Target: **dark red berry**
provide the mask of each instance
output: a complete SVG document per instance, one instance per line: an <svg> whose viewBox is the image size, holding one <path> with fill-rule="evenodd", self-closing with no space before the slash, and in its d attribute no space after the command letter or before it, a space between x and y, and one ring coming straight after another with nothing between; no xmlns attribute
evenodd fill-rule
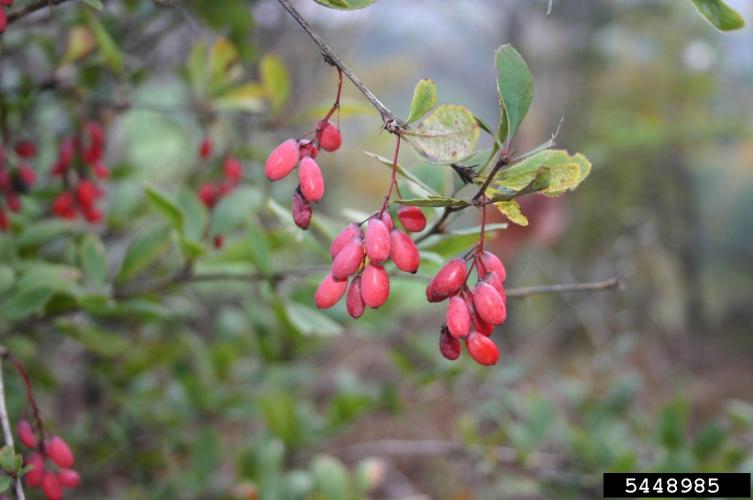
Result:
<svg viewBox="0 0 753 500"><path fill-rule="evenodd" d="M213 240L213 244L216 249L221 249L224 244L224 238L223 236L218 234L217 236L216 234Z"/></svg>
<svg viewBox="0 0 753 500"><path fill-rule="evenodd" d="M18 422L17 429L18 436L20 441L28 448L32 449L36 448L38 442L32 426L27 420L23 419Z"/></svg>
<svg viewBox="0 0 753 500"><path fill-rule="evenodd" d="M62 499L62 487L58 477L54 472L46 471L43 475L41 481L41 489L48 500L58 500Z"/></svg>
<svg viewBox="0 0 753 500"><path fill-rule="evenodd" d="M299 228L304 230L308 229L312 218L313 212L312 208L309 202L302 196L298 190L293 192L291 212L295 223Z"/></svg>
<svg viewBox="0 0 753 500"><path fill-rule="evenodd" d="M493 341L488 337L484 335L474 331L466 339L466 346L471 357L480 364L487 366L495 365L497 363L499 356L499 352L497 347Z"/></svg>
<svg viewBox="0 0 753 500"><path fill-rule="evenodd" d="M332 122L328 122L325 124L319 122L320 131L319 132L319 143L321 148L329 152L333 152L340 148L342 142L342 138L339 129Z"/></svg>
<svg viewBox="0 0 753 500"><path fill-rule="evenodd" d="M7 27L7 15L4 9L0 8L0 33L4 33Z"/></svg>
<svg viewBox="0 0 753 500"><path fill-rule="evenodd" d="M86 206L82 207L82 212L86 220L91 223L94 224L101 222L104 216L102 212L92 205L90 206Z"/></svg>
<svg viewBox="0 0 753 500"><path fill-rule="evenodd" d="M223 164L223 174L226 179L234 183L238 182L242 179L243 173L243 166L239 159L233 156L228 156L225 160Z"/></svg>
<svg viewBox="0 0 753 500"><path fill-rule="evenodd" d="M384 223L379 219L375 218L371 218L368 223L367 229L365 235L366 252L370 260L374 263L378 264L382 263L388 259L390 254L390 235Z"/></svg>
<svg viewBox="0 0 753 500"><path fill-rule="evenodd" d="M40 485L43 476L45 472L44 459L40 453L34 453L25 459L26 465L30 465L34 468L28 472L25 476L28 486L32 487L36 487Z"/></svg>
<svg viewBox="0 0 753 500"><path fill-rule="evenodd" d="M430 283L431 287L431 296L435 298L441 298L440 301L456 293L464 286L467 276L466 262L462 259L458 258L450 261L441 268ZM430 291L427 288L427 297Z"/></svg>
<svg viewBox="0 0 753 500"><path fill-rule="evenodd" d="M423 212L419 207L409 206L400 206L398 209L398 218L405 229L412 232L419 232L425 229L427 222L426 218Z"/></svg>
<svg viewBox="0 0 753 500"><path fill-rule="evenodd" d="M299 153L298 142L294 139L288 139L276 147L271 153L267 159L265 165L265 173L268 179L272 181L277 181L287 176L295 167L299 160Z"/></svg>
<svg viewBox="0 0 753 500"><path fill-rule="evenodd" d="M94 163L91 167L93 171L95 176L99 178L105 179L109 177L109 170L105 164L101 161L99 161Z"/></svg>
<svg viewBox="0 0 753 500"><path fill-rule="evenodd" d="M206 207L211 208L215 205L219 198L220 193L218 185L207 183L200 186L198 193L199 198Z"/></svg>
<svg viewBox="0 0 753 500"><path fill-rule="evenodd" d="M495 255L488 251L484 251L480 257L480 264L479 268L483 278L487 272L496 272L503 284L506 279L506 271L505 267L499 258Z"/></svg>
<svg viewBox="0 0 753 500"><path fill-rule="evenodd" d="M390 284L389 277L385 269L380 264L370 263L363 271L361 283L361 291L363 300L366 305L373 308L381 307L387 301L390 290Z"/></svg>
<svg viewBox="0 0 753 500"><path fill-rule="evenodd" d="M58 472L58 477L61 485L65 488L75 488L79 486L81 481L81 477L77 471L70 469L60 469Z"/></svg>
<svg viewBox="0 0 753 500"><path fill-rule="evenodd" d="M53 212L57 217L65 219L73 219L76 217L74 197L71 193L66 191L58 195L53 202L52 207Z"/></svg>
<svg viewBox="0 0 753 500"><path fill-rule="evenodd" d="M16 213L20 211L21 207L21 203L20 199L16 193L12 191L8 191L6 194L6 203L8 207L11 211Z"/></svg>
<svg viewBox="0 0 753 500"><path fill-rule="evenodd" d="M5 211L1 206L0 208L0 231L6 231L8 230L10 225L7 213Z"/></svg>
<svg viewBox="0 0 753 500"><path fill-rule="evenodd" d="M199 155L201 159L207 159L212 153L213 148L213 144L212 140L209 136L205 136L202 140L199 149Z"/></svg>
<svg viewBox="0 0 753 500"><path fill-rule="evenodd" d="M349 315L355 319L361 317L365 310L365 304L362 297L361 278L356 276L351 282L346 299L346 308Z"/></svg>
<svg viewBox="0 0 753 500"><path fill-rule="evenodd" d="M326 276L319 286L315 294L315 303L318 308L323 309L327 309L332 307L341 299L347 288L347 281L335 281L331 274Z"/></svg>
<svg viewBox="0 0 753 500"><path fill-rule="evenodd" d="M323 175L315 160L310 157L306 157L300 162L299 171L299 177L300 189L304 197L311 202L317 202L324 196L325 186Z"/></svg>
<svg viewBox="0 0 753 500"><path fill-rule="evenodd" d="M19 140L15 145L15 150L17 155L22 158L32 158L36 156L37 152L36 147L34 143L28 140Z"/></svg>
<svg viewBox="0 0 753 500"><path fill-rule="evenodd" d="M476 286L474 290L473 297L474 306L477 314L484 321L493 325L498 325L504 323L506 316L506 308L501 296L493 286L481 280Z"/></svg>
<svg viewBox="0 0 753 500"><path fill-rule="evenodd" d="M333 261L331 275L336 280L345 280L357 272L363 262L364 256L364 244L360 238L354 238L339 252Z"/></svg>
<svg viewBox="0 0 753 500"><path fill-rule="evenodd" d="M333 241L330 247L330 256L334 259L339 252L352 240L357 237L360 237L360 229L358 225L354 223L351 223L344 228Z"/></svg>
<svg viewBox="0 0 753 500"><path fill-rule="evenodd" d="M442 355L448 360L453 361L457 359L460 355L460 341L449 333L445 326L440 333L439 342L439 348Z"/></svg>
<svg viewBox="0 0 753 500"><path fill-rule="evenodd" d="M74 456L67 443L61 438L57 436L52 436L45 445L45 453L50 460L60 467L65 468L71 468L74 463Z"/></svg>
<svg viewBox="0 0 753 500"><path fill-rule="evenodd" d="M417 272L420 262L420 256L419 251L412 239L407 235L394 228L390 233L390 255L395 264L400 270L411 273Z"/></svg>
<svg viewBox="0 0 753 500"><path fill-rule="evenodd" d="M446 316L446 322L447 328L452 335L459 338L465 337L470 333L471 325L471 318L469 309L464 299L457 295L450 298Z"/></svg>
<svg viewBox="0 0 753 500"><path fill-rule="evenodd" d="M85 207L93 205L96 200L99 196L100 191L92 182L85 179L79 182L75 192L78 203Z"/></svg>

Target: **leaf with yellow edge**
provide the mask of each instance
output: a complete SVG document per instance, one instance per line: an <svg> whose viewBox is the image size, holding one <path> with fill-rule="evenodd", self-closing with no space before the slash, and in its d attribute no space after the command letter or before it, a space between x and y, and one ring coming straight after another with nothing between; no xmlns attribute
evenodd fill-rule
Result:
<svg viewBox="0 0 753 500"><path fill-rule="evenodd" d="M494 188L498 191L504 193L515 193L528 188L527 192L539 192L551 196L557 196L574 189L589 175L591 168L590 162L581 154L571 155L565 150L544 150L504 170L496 175L493 182ZM541 177L546 175L547 183L539 183L537 190L531 190L529 187L537 177ZM479 183L484 179L477 179Z"/></svg>
<svg viewBox="0 0 753 500"><path fill-rule="evenodd" d="M480 128L473 114L465 107L458 105L442 105L422 121L414 128L404 131L401 135L422 155L432 161L449 163L463 160L473 153L480 134Z"/></svg>
<svg viewBox="0 0 753 500"><path fill-rule="evenodd" d="M517 201L513 200L503 201L494 203L494 206L506 217L512 222L521 226L528 226L529 222L527 218L523 213L521 208Z"/></svg>
<svg viewBox="0 0 753 500"><path fill-rule="evenodd" d="M267 54L260 60L260 74L263 88L271 104L272 112L276 114L288 98L290 91L290 80L288 72L280 58L274 55Z"/></svg>

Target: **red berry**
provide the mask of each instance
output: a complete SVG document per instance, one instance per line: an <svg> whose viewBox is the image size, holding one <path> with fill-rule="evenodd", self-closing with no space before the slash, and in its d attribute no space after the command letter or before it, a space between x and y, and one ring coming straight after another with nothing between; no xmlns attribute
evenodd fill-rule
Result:
<svg viewBox="0 0 753 500"><path fill-rule="evenodd" d="M304 157L309 156L313 159L316 159L318 155L318 149L316 145L312 141L306 140L302 140L298 142L299 148L299 159L303 159Z"/></svg>
<svg viewBox="0 0 753 500"><path fill-rule="evenodd" d="M109 177L109 170L103 162L99 161L94 163L91 167L96 177L104 179Z"/></svg>
<svg viewBox="0 0 753 500"><path fill-rule="evenodd" d="M432 290L432 297L442 300L456 293L462 288L466 281L467 275L466 264L463 259L458 258L450 261L441 268L430 283ZM427 288L427 296L430 294Z"/></svg>
<svg viewBox="0 0 753 500"><path fill-rule="evenodd" d="M15 0L0 0L0 5L7 6L12 6L14 1Z"/></svg>
<svg viewBox="0 0 753 500"><path fill-rule="evenodd" d="M209 136L205 136L202 141L200 145L199 151L199 155L201 159L206 159L212 154L213 146L213 142Z"/></svg>
<svg viewBox="0 0 753 500"><path fill-rule="evenodd" d="M26 465L30 465L34 467L25 476L28 486L33 487L39 486L42 480L44 473L44 457L39 453L34 453L25 459Z"/></svg>
<svg viewBox="0 0 753 500"><path fill-rule="evenodd" d="M446 324L449 331L453 336L460 338L467 336L470 332L471 326L471 318L469 309L464 299L457 295L450 298L446 316Z"/></svg>
<svg viewBox="0 0 753 500"><path fill-rule="evenodd" d="M366 305L373 308L377 308L383 305L387 300L390 290L390 284L389 277L385 269L380 264L370 263L363 271L361 283L361 291L363 300Z"/></svg>
<svg viewBox="0 0 753 500"><path fill-rule="evenodd" d="M493 333L495 326L491 324L486 322L477 316L475 319L476 327L476 331L488 337Z"/></svg>
<svg viewBox="0 0 753 500"><path fill-rule="evenodd" d="M503 284L506 279L506 271L505 267L499 258L495 255L488 251L484 251L480 257L480 264L479 269L481 273L481 279L489 272L496 272Z"/></svg>
<svg viewBox="0 0 753 500"><path fill-rule="evenodd" d="M41 484L42 491L48 500L58 500L62 499L62 487L58 477L54 472L47 471L42 477Z"/></svg>
<svg viewBox="0 0 753 500"><path fill-rule="evenodd" d="M498 325L504 323L506 316L506 308L501 296L493 286L481 280L476 286L473 295L474 306L477 314L484 321L493 325Z"/></svg>
<svg viewBox="0 0 753 500"><path fill-rule="evenodd" d="M225 160L223 164L223 174L226 179L232 182L238 182L242 179L243 173L243 166L239 159L233 156L228 156Z"/></svg>
<svg viewBox="0 0 753 500"><path fill-rule="evenodd" d="M13 212L19 212L21 208L21 204L20 199L16 193L12 191L8 191L6 194L6 203L9 209Z"/></svg>
<svg viewBox="0 0 753 500"><path fill-rule="evenodd" d="M6 231L8 230L10 225L9 222L7 214L4 209L3 210L0 206L0 231Z"/></svg>
<svg viewBox="0 0 753 500"><path fill-rule="evenodd" d="M337 255L333 261L331 274L334 279L340 281L345 280L349 277L357 272L363 262L364 256L364 246L361 238L355 238L350 241Z"/></svg>
<svg viewBox="0 0 753 500"><path fill-rule="evenodd" d="M105 136L104 129L101 124L95 121L91 121L86 124L86 131L92 144L100 145L104 144L105 140Z"/></svg>
<svg viewBox="0 0 753 500"><path fill-rule="evenodd" d="M342 142L342 138L339 130L336 125L329 121L325 124L319 122L318 126L320 127L319 136L319 143L321 148L329 152L333 152L340 148Z"/></svg>
<svg viewBox="0 0 753 500"><path fill-rule="evenodd" d="M380 219L373 218L369 220L365 236L366 253L372 262L378 264L382 263L388 259L390 254L390 235L385 225Z"/></svg>
<svg viewBox="0 0 753 500"><path fill-rule="evenodd" d="M211 208L215 205L219 198L219 187L214 184L208 183L199 187L198 195L203 204L209 208Z"/></svg>
<svg viewBox="0 0 753 500"><path fill-rule="evenodd" d="M7 15L4 9L0 8L0 33L2 33L6 30L7 26Z"/></svg>
<svg viewBox="0 0 753 500"><path fill-rule="evenodd" d="M11 186L11 177L7 170L1 169L0 170L0 190L6 190L10 188Z"/></svg>
<svg viewBox="0 0 753 500"><path fill-rule="evenodd" d="M361 317L365 310L365 304L362 297L361 278L356 276L351 282L346 299L346 308L349 315L355 319Z"/></svg>
<svg viewBox="0 0 753 500"><path fill-rule="evenodd" d="M74 461L74 456L67 443L61 438L57 436L53 436L45 445L45 453L49 459L62 468L72 468Z"/></svg>
<svg viewBox="0 0 753 500"><path fill-rule="evenodd" d="M417 272L420 262L420 256L419 251L412 239L406 234L394 228L390 233L390 255L395 264L400 270L411 273Z"/></svg>
<svg viewBox="0 0 753 500"><path fill-rule="evenodd" d="M499 356L499 350L493 341L488 337L479 333L474 331L466 339L466 346L472 358L480 364L488 366L494 365L497 363Z"/></svg>
<svg viewBox="0 0 753 500"><path fill-rule="evenodd" d="M495 288L502 298L503 302L506 302L506 294L505 290L504 285L496 272L492 271L492 272L487 273L483 280L491 285Z"/></svg>
<svg viewBox="0 0 753 500"><path fill-rule="evenodd" d="M330 246L330 256L334 259L339 252L352 240L357 237L360 237L360 229L358 225L354 223L351 223L344 228L333 241Z"/></svg>
<svg viewBox="0 0 753 500"><path fill-rule="evenodd" d="M321 170L315 161L311 157L306 157L300 162L299 171L299 180L301 192L305 198L311 202L317 202L324 196L325 185L323 176Z"/></svg>
<svg viewBox="0 0 753 500"><path fill-rule="evenodd" d="M88 165L93 165L98 162L102 160L103 154L104 153L102 145L93 143L91 143L82 153L83 161Z"/></svg>
<svg viewBox="0 0 753 500"><path fill-rule="evenodd" d="M460 355L460 341L449 333L445 326L440 333L439 342L440 353L447 359L451 361L458 359Z"/></svg>
<svg viewBox="0 0 753 500"><path fill-rule="evenodd" d="M295 223L301 229L305 230L309 227L312 217L313 211L311 206L308 201L302 196L298 190L293 192L291 212Z"/></svg>
<svg viewBox="0 0 753 500"><path fill-rule="evenodd" d="M398 209L398 218L405 229L411 232L419 232L426 228L427 221L425 215L419 207L409 206L400 206Z"/></svg>
<svg viewBox="0 0 753 500"><path fill-rule="evenodd" d="M93 206L83 206L82 210L84 218L90 223L95 224L101 222L104 217L102 212L92 205Z"/></svg>
<svg viewBox="0 0 753 500"><path fill-rule="evenodd" d="M331 274L326 276L317 289L315 295L315 303L318 308L323 309L327 309L333 307L342 297L347 287L347 281L335 281Z"/></svg>
<svg viewBox="0 0 753 500"><path fill-rule="evenodd" d="M215 248L218 249L222 248L222 247L224 243L224 238L223 236L218 234L214 236L213 243Z"/></svg>
<svg viewBox="0 0 753 500"><path fill-rule="evenodd" d="M382 214L381 219L388 231L392 231L394 227L394 223L390 214L389 211L385 210Z"/></svg>
<svg viewBox="0 0 753 500"><path fill-rule="evenodd" d="M76 188L76 199L83 207L92 206L99 196L100 191L91 181L85 180L81 180Z"/></svg>
<svg viewBox="0 0 753 500"><path fill-rule="evenodd" d="M271 153L267 159L265 165L265 173L268 179L272 181L277 181L288 175L295 167L299 160L299 150L297 141L294 139L288 139L276 147Z"/></svg>
<svg viewBox="0 0 753 500"><path fill-rule="evenodd" d="M65 488L75 488L79 486L81 481L81 477L77 471L70 469L60 469L58 472L58 477L61 485Z"/></svg>
<svg viewBox="0 0 753 500"><path fill-rule="evenodd" d="M18 436L20 441L28 448L33 449L37 447L38 441L31 424L27 420L23 419L18 422L17 429Z"/></svg>
<svg viewBox="0 0 753 500"><path fill-rule="evenodd" d="M15 150L17 155L22 158L31 158L37 155L37 151L36 147L34 143L28 140L19 140L15 145Z"/></svg>
<svg viewBox="0 0 753 500"><path fill-rule="evenodd" d="M29 165L23 164L18 168L18 174L23 183L28 187L33 185L36 181L36 173Z"/></svg>
<svg viewBox="0 0 753 500"><path fill-rule="evenodd" d="M56 197L52 205L52 212L58 217L65 219L72 219L76 217L74 201L73 195L69 192L63 192Z"/></svg>

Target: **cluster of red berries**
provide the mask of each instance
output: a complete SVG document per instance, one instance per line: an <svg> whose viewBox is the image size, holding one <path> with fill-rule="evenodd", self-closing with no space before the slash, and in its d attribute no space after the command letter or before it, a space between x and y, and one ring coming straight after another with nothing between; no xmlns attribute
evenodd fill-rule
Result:
<svg viewBox="0 0 753 500"><path fill-rule="evenodd" d="M466 284L470 275L467 265L467 259L459 258L451 260L441 268L427 286L426 295L429 302L440 302L449 299L445 323L441 330L439 344L442 355L449 360L456 360L460 355L460 339L464 339L469 354L478 363L484 365L494 365L498 361L499 353L497 346L489 337L495 326L503 324L507 315L504 282L506 278L505 267L498 257L485 250L479 244L468 258L472 260L471 270L476 267L478 281L472 292Z"/></svg>
<svg viewBox="0 0 753 500"><path fill-rule="evenodd" d="M20 420L17 427L18 438L24 446L35 451L25 458L25 464L33 467L25 476L27 485L32 488L40 488L48 500L60 500L63 495L63 488L77 488L81 481L79 473L72 469L74 462L74 456L68 444L61 438L57 436L53 436L46 440L38 439L33 427L27 420Z"/></svg>
<svg viewBox="0 0 753 500"><path fill-rule="evenodd" d="M61 176L65 190L56 197L52 206L53 213L58 217L65 219L75 219L80 213L89 223L98 223L103 219L103 213L96 207L96 203L105 193L91 177L90 172L97 178L103 179L109 177L109 171L104 162L105 133L103 127L97 122L91 121L85 124L81 133L71 137L64 138L60 143L56 162L51 171L52 176Z"/></svg>
<svg viewBox="0 0 753 500"><path fill-rule="evenodd" d="M7 14L4 8L12 5L14 0L0 0L0 33L3 33L7 27L8 20L7 19Z"/></svg>
<svg viewBox="0 0 753 500"><path fill-rule="evenodd" d="M13 148L8 148L8 154L4 145L0 145L0 231L7 231L9 227L8 215L3 205L3 201L8 210L12 212L18 212L21 208L20 196L26 193L36 180L36 173L27 162L37 155L36 147L33 142L26 140L17 141Z"/></svg>
<svg viewBox="0 0 753 500"><path fill-rule="evenodd" d="M377 308L383 305L387 300L390 290L389 276L383 265L391 258L397 268L404 272L413 273L417 272L420 260L419 251L414 242L407 234L395 228L391 215L385 208L360 224L352 223L345 227L333 241L330 247L330 254L333 260L330 274L321 282L315 294L316 307L324 309L332 307L343 297L350 281L346 302L347 311L354 318L358 318L363 314L366 307ZM398 211L398 218L404 228L412 232L419 232L426 227L426 218L419 208L401 206ZM364 235L361 228L364 223L368 223Z"/></svg>
<svg viewBox="0 0 753 500"><path fill-rule="evenodd" d="M272 181L278 181L289 175L298 165L299 184L293 194L291 211L296 225L304 230L308 228L313 214L311 203L316 203L322 199L325 189L324 177L320 168L316 161L320 149L330 152L338 150L342 143L342 136L337 126L328 120L319 121L311 139L304 138L299 140L289 139L277 146L268 157L265 164L265 172L268 179Z"/></svg>
<svg viewBox="0 0 753 500"><path fill-rule="evenodd" d="M238 186L243 177L243 165L238 158L230 154L225 157L222 166L222 171L223 179L218 182L207 182L201 185L198 191L198 197L209 210L212 210L219 200L225 196ZM213 144L210 137L206 136L202 141L199 150L199 158L206 161L211 156L213 149ZM216 235L214 239L214 244L216 248L220 248L223 243L223 239L222 235Z"/></svg>

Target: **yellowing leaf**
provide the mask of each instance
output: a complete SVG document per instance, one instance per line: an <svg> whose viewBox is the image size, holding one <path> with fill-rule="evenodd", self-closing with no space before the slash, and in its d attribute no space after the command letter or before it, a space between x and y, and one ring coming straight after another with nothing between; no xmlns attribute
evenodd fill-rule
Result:
<svg viewBox="0 0 753 500"><path fill-rule="evenodd" d="M267 94L264 88L257 83L253 82L233 87L212 101L215 107L220 110L259 112L263 111L266 107L264 100Z"/></svg>
<svg viewBox="0 0 753 500"><path fill-rule="evenodd" d="M513 200L503 201L494 203L494 206L505 216L512 222L521 226L528 226L529 223L527 218L523 213L521 208L517 201Z"/></svg>
<svg viewBox="0 0 753 500"><path fill-rule="evenodd" d="M212 46L210 52L209 68L210 80L212 88L220 86L224 83L227 78L230 68L238 60L238 53L236 48L227 38L219 38Z"/></svg>
<svg viewBox="0 0 753 500"><path fill-rule="evenodd" d="M416 128L405 131L402 135L420 154L432 161L449 163L459 161L469 156L473 153L480 134L479 126L473 114L463 106L455 105L443 105L418 124Z"/></svg>
<svg viewBox="0 0 753 500"><path fill-rule="evenodd" d="M514 194L525 190L525 193L538 192L551 196L557 196L574 189L589 175L591 168L590 162L581 154L571 155L563 150L544 150L497 174L493 182L495 190L504 194ZM483 182L483 178L476 181Z"/></svg>
<svg viewBox="0 0 753 500"><path fill-rule="evenodd" d="M69 31L68 35L67 50L61 61L61 66L78 61L88 56L96 49L97 43L90 29L84 26L75 26Z"/></svg>
<svg viewBox="0 0 753 500"><path fill-rule="evenodd" d="M267 54L260 60L260 74L263 87L270 102L273 113L277 113L288 98L290 90L290 79L286 69L279 57Z"/></svg>

